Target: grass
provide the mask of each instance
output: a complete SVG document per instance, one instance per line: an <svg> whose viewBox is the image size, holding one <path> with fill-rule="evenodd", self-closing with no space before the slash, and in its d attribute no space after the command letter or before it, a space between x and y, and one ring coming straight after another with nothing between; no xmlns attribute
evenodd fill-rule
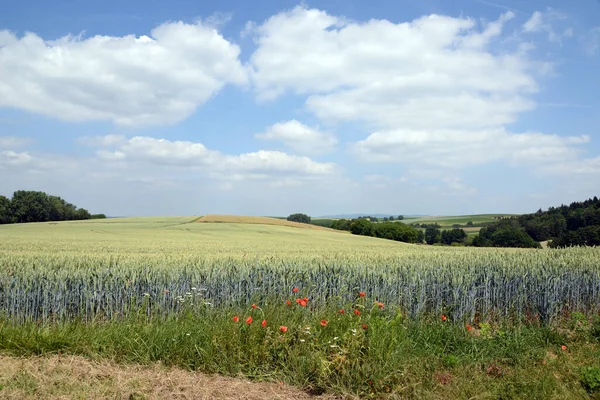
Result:
<svg viewBox="0 0 600 400"><path fill-rule="evenodd" d="M310 399L309 395L299 389L277 383L266 383L250 382L246 379L234 378L203 374L174 367L166 367L159 362L146 365L126 364L119 364L106 360L92 360L86 357L67 355L54 355L18 357L0 355L0 398L5 399L44 399L53 400L76 399L167 399L174 398L197 399L222 399L243 398L247 400L259 400L276 399L281 400Z"/></svg>
<svg viewBox="0 0 600 400"><path fill-rule="evenodd" d="M70 354L97 360L110 360L125 365L152 365L160 361L164 366L234 377L243 376L256 381L283 382L314 394L326 393L358 398L400 396L404 398L494 398L571 399L586 398L588 393L581 381L586 370L599 366L600 347L591 324L576 315L554 328L532 325L478 325L467 331L464 326L441 320L440 316L431 316L420 321L411 321L393 309L372 307L366 296L346 307L343 315L336 309L323 309L317 313L294 303L290 306L274 303L255 308L218 310L208 307L201 312L172 315L167 320L150 318L144 313L115 322L86 324L74 321L66 324L0 324L0 350L13 357ZM36 380L25 372L12 386L34 393L40 389ZM249 315L255 320L250 325L244 322ZM362 310L360 315L354 315L353 309ZM265 328L260 323L264 318L268 322ZM239 316L239 322L232 321L232 316ZM288 328L286 332L279 330L282 325Z"/></svg>
<svg viewBox="0 0 600 400"><path fill-rule="evenodd" d="M512 214L478 214L474 215L454 216L430 216L415 218L406 218L402 222L409 224L413 223L428 224L438 223L443 228L452 228L453 224L466 225L470 220L474 224L490 223L496 221L493 217L505 216L505 217L514 215Z"/></svg>

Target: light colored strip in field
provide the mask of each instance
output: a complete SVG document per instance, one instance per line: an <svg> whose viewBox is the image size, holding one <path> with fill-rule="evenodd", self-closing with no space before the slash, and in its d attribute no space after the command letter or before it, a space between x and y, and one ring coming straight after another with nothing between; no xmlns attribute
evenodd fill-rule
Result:
<svg viewBox="0 0 600 400"><path fill-rule="evenodd" d="M196 222L207 223L228 223L251 224L271 225L293 227L298 228L320 230L325 230L338 233L348 233L345 231L341 231L319 226L289 221L281 219L267 217L245 216L223 215L216 215L212 214L201 217Z"/></svg>

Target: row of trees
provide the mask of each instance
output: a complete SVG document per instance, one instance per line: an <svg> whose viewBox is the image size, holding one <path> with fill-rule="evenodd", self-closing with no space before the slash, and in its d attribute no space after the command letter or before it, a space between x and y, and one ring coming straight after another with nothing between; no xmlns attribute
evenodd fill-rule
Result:
<svg viewBox="0 0 600 400"><path fill-rule="evenodd" d="M364 218L360 218L351 220L343 219L334 221L332 226L334 229L347 230L357 235L376 237L381 238L409 243L422 243L424 237L422 232L410 226L403 223L389 222L385 222L375 223L368 219Z"/></svg>
<svg viewBox="0 0 600 400"><path fill-rule="evenodd" d="M529 248L541 248L540 243L534 240L515 219L502 219L481 229L478 236L473 239L472 245L476 247L506 247Z"/></svg>
<svg viewBox="0 0 600 400"><path fill-rule="evenodd" d="M576 202L558 207L552 207L545 211L539 210L535 213L521 215L517 217L505 217L481 229L479 235L473 239L473 246L514 247L541 247L539 241L549 241L549 247L564 247L578 245L596 246L600 244L600 202L597 197L581 202Z"/></svg>
<svg viewBox="0 0 600 400"><path fill-rule="evenodd" d="M57 196L53 196L39 191L27 191L21 190L13 193L12 199L0 195L0 224L55 221L74 220L81 220L99 218L106 218L105 214L97 214L93 215L83 208L79 208Z"/></svg>
<svg viewBox="0 0 600 400"><path fill-rule="evenodd" d="M426 243L431 245L436 244L452 245L453 244L464 244L465 240L467 236L466 232L462 229L457 228L449 230L445 230L441 231L439 228L433 227L428 227L425 231L424 238Z"/></svg>

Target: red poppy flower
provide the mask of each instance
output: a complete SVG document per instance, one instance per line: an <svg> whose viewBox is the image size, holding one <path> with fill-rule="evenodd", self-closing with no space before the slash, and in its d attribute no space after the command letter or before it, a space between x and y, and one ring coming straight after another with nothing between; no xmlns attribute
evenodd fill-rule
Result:
<svg viewBox="0 0 600 400"><path fill-rule="evenodd" d="M466 326L467 331L471 331L472 330L472 326L468 324Z"/></svg>
<svg viewBox="0 0 600 400"><path fill-rule="evenodd" d="M299 306L306 307L307 304L306 301L302 300L300 300L299 304L301 305Z"/></svg>
<svg viewBox="0 0 600 400"><path fill-rule="evenodd" d="M299 289L296 287L295 287L292 289L293 293L298 293Z"/></svg>
<svg viewBox="0 0 600 400"><path fill-rule="evenodd" d="M328 323L326 320L321 320L320 323L321 326L326 327Z"/></svg>
<svg viewBox="0 0 600 400"><path fill-rule="evenodd" d="M252 304L251 308L252 306L252 309L255 309L259 307L255 304Z"/></svg>
<svg viewBox="0 0 600 400"><path fill-rule="evenodd" d="M567 346L566 345L562 345L561 348L564 352L565 351L567 350Z"/></svg>
<svg viewBox="0 0 600 400"><path fill-rule="evenodd" d="M282 333L286 333L288 329L286 326L280 326L279 329Z"/></svg>
<svg viewBox="0 0 600 400"><path fill-rule="evenodd" d="M365 297L366 295L366 293L361 291L360 293L359 291L359 297Z"/></svg>
<svg viewBox="0 0 600 400"><path fill-rule="evenodd" d="M384 307L384 303L380 302L377 302L378 307L381 309L385 308Z"/></svg>
<svg viewBox="0 0 600 400"><path fill-rule="evenodd" d="M261 325L264 329L267 325L267 323L266 319L262 321Z"/></svg>
<svg viewBox="0 0 600 400"><path fill-rule="evenodd" d="M443 313L441 317L442 321L446 321L447 319L447 318Z"/></svg>
<svg viewBox="0 0 600 400"><path fill-rule="evenodd" d="M290 300L287 300L286 303L286 305L291 306L292 304Z"/></svg>
<svg viewBox="0 0 600 400"><path fill-rule="evenodd" d="M340 314L345 314L345 311L342 309L341 309L337 312Z"/></svg>
<svg viewBox="0 0 600 400"><path fill-rule="evenodd" d="M253 322L253 320L251 316L249 316L246 320L245 322L249 325Z"/></svg>
<svg viewBox="0 0 600 400"><path fill-rule="evenodd" d="M309 303L309 299L306 297L305 296L302 300L307 303L308 301Z"/></svg>
<svg viewBox="0 0 600 400"><path fill-rule="evenodd" d="M363 323L362 327L364 330L368 329L368 325L364 324Z"/></svg>
<svg viewBox="0 0 600 400"><path fill-rule="evenodd" d="M237 322L235 323L239 322L239 318L238 316L234 316L232 320L234 321L232 322Z"/></svg>
<svg viewBox="0 0 600 400"><path fill-rule="evenodd" d="M359 315L362 313L357 309L355 309L354 312L354 314L358 316Z"/></svg>

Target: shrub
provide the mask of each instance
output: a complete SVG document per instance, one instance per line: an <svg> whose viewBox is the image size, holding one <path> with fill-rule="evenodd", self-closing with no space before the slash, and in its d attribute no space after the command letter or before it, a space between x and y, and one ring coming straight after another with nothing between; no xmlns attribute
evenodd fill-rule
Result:
<svg viewBox="0 0 600 400"><path fill-rule="evenodd" d="M591 393L600 390L600 367L588 367L583 369L581 376L580 381L582 385L587 391Z"/></svg>
<svg viewBox="0 0 600 400"><path fill-rule="evenodd" d="M288 222L289 221L301 223L310 224L311 222L311 217L305 214L299 213L295 213L297 214L292 214L287 217Z"/></svg>

